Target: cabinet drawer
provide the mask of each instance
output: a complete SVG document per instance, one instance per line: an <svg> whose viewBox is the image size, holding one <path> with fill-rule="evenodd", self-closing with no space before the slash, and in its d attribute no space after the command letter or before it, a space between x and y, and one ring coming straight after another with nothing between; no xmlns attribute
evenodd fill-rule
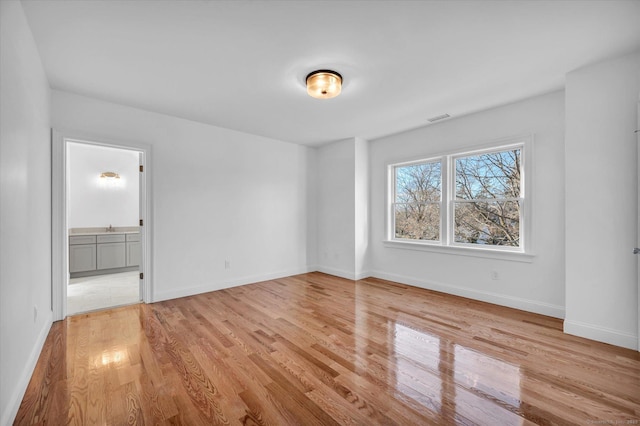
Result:
<svg viewBox="0 0 640 426"><path fill-rule="evenodd" d="M98 235L97 238L97 242L98 244L103 243L108 243L125 242L125 234L114 234L112 235Z"/></svg>
<svg viewBox="0 0 640 426"><path fill-rule="evenodd" d="M131 242L136 242L140 241L140 234L138 233L134 233L130 234L126 234L126 241L128 242L133 241Z"/></svg>
<svg viewBox="0 0 640 426"><path fill-rule="evenodd" d="M96 242L96 236L94 235L88 235L84 236L69 236L69 245L91 244L95 244Z"/></svg>

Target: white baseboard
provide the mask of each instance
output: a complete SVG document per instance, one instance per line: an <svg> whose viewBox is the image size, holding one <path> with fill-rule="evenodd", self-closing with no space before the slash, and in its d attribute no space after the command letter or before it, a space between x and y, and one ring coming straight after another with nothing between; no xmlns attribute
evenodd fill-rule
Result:
<svg viewBox="0 0 640 426"><path fill-rule="evenodd" d="M316 271L336 276L350 280L356 280L356 275L354 271L348 271L329 267L323 266L316 266L315 271Z"/></svg>
<svg viewBox="0 0 640 426"><path fill-rule="evenodd" d="M564 332L573 335L626 348L638 350L638 337L632 334L600 326L573 320L565 319L564 324Z"/></svg>
<svg viewBox="0 0 640 426"><path fill-rule="evenodd" d="M355 279L358 280L364 279L372 276L372 272L370 271L361 271L361 272L355 275Z"/></svg>
<svg viewBox="0 0 640 426"><path fill-rule="evenodd" d="M156 302L200 294L223 289L270 280L311 272L316 270L315 268L303 267L282 271L258 275L242 277L229 280L222 280L191 287L175 289L155 293L153 297L153 302Z"/></svg>
<svg viewBox="0 0 640 426"><path fill-rule="evenodd" d="M310 267L310 271L316 271L332 275L351 280L360 280L371 276L371 271L362 271L359 273L323 266L319 265L314 265L316 266Z"/></svg>
<svg viewBox="0 0 640 426"><path fill-rule="evenodd" d="M0 425L10 425L14 421L27 388L53 322L53 312L48 311L43 326L38 335L35 343L30 353L18 382L12 390L12 394L6 407L4 407L2 417L0 420Z"/></svg>
<svg viewBox="0 0 640 426"><path fill-rule="evenodd" d="M359 280L370 276L427 289L465 297L486 302L558 318L564 318L565 312L564 306L554 305L532 300L490 292L485 292L438 282L379 271L364 271L356 275L355 272L318 265L260 275L242 277L227 281L207 283L202 285L159 292L154 295L153 301L155 302L189 296L227 288L316 271L336 276L350 280Z"/></svg>
<svg viewBox="0 0 640 426"><path fill-rule="evenodd" d="M540 314L557 318L564 318L565 312L564 306L554 305L542 302L490 292L486 292L428 280L377 271L372 271L371 276L378 278L427 289L455 295L504 306Z"/></svg>

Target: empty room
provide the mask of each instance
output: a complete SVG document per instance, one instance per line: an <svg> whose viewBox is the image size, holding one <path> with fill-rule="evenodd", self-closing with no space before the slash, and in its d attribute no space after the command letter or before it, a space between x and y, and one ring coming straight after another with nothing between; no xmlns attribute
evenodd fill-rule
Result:
<svg viewBox="0 0 640 426"><path fill-rule="evenodd" d="M491 425L640 424L639 160L640 114L640 1L400 1L0 0L0 425L123 424L237 425Z"/></svg>

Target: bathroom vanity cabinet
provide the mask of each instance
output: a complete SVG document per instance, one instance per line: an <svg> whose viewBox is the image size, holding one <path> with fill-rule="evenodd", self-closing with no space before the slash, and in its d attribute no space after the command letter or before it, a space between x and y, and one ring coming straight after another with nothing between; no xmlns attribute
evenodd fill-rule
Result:
<svg viewBox="0 0 640 426"><path fill-rule="evenodd" d="M129 270L138 266L140 262L141 251L140 234L136 232L122 233L110 232L91 235L69 235L69 270L71 277L85 275L94 275L118 272L122 270Z"/></svg>

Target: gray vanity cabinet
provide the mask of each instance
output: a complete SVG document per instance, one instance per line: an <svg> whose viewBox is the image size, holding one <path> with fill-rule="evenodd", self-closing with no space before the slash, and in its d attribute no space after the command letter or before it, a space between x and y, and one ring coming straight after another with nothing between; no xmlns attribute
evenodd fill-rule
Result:
<svg viewBox="0 0 640 426"><path fill-rule="evenodd" d="M141 250L140 233L110 233L94 235L69 235L69 272L74 276L94 275L104 273L112 273L119 268L131 268L140 265Z"/></svg>
<svg viewBox="0 0 640 426"><path fill-rule="evenodd" d="M92 271L97 270L96 236L92 235L93 236L69 236L69 273Z"/></svg>
<svg viewBox="0 0 640 426"><path fill-rule="evenodd" d="M141 250L140 233L134 234L126 234L126 266L137 266L140 264L141 254Z"/></svg>
<svg viewBox="0 0 640 426"><path fill-rule="evenodd" d="M121 268L126 266L126 253L125 234L115 234L111 235L97 235L97 270L107 269Z"/></svg>

